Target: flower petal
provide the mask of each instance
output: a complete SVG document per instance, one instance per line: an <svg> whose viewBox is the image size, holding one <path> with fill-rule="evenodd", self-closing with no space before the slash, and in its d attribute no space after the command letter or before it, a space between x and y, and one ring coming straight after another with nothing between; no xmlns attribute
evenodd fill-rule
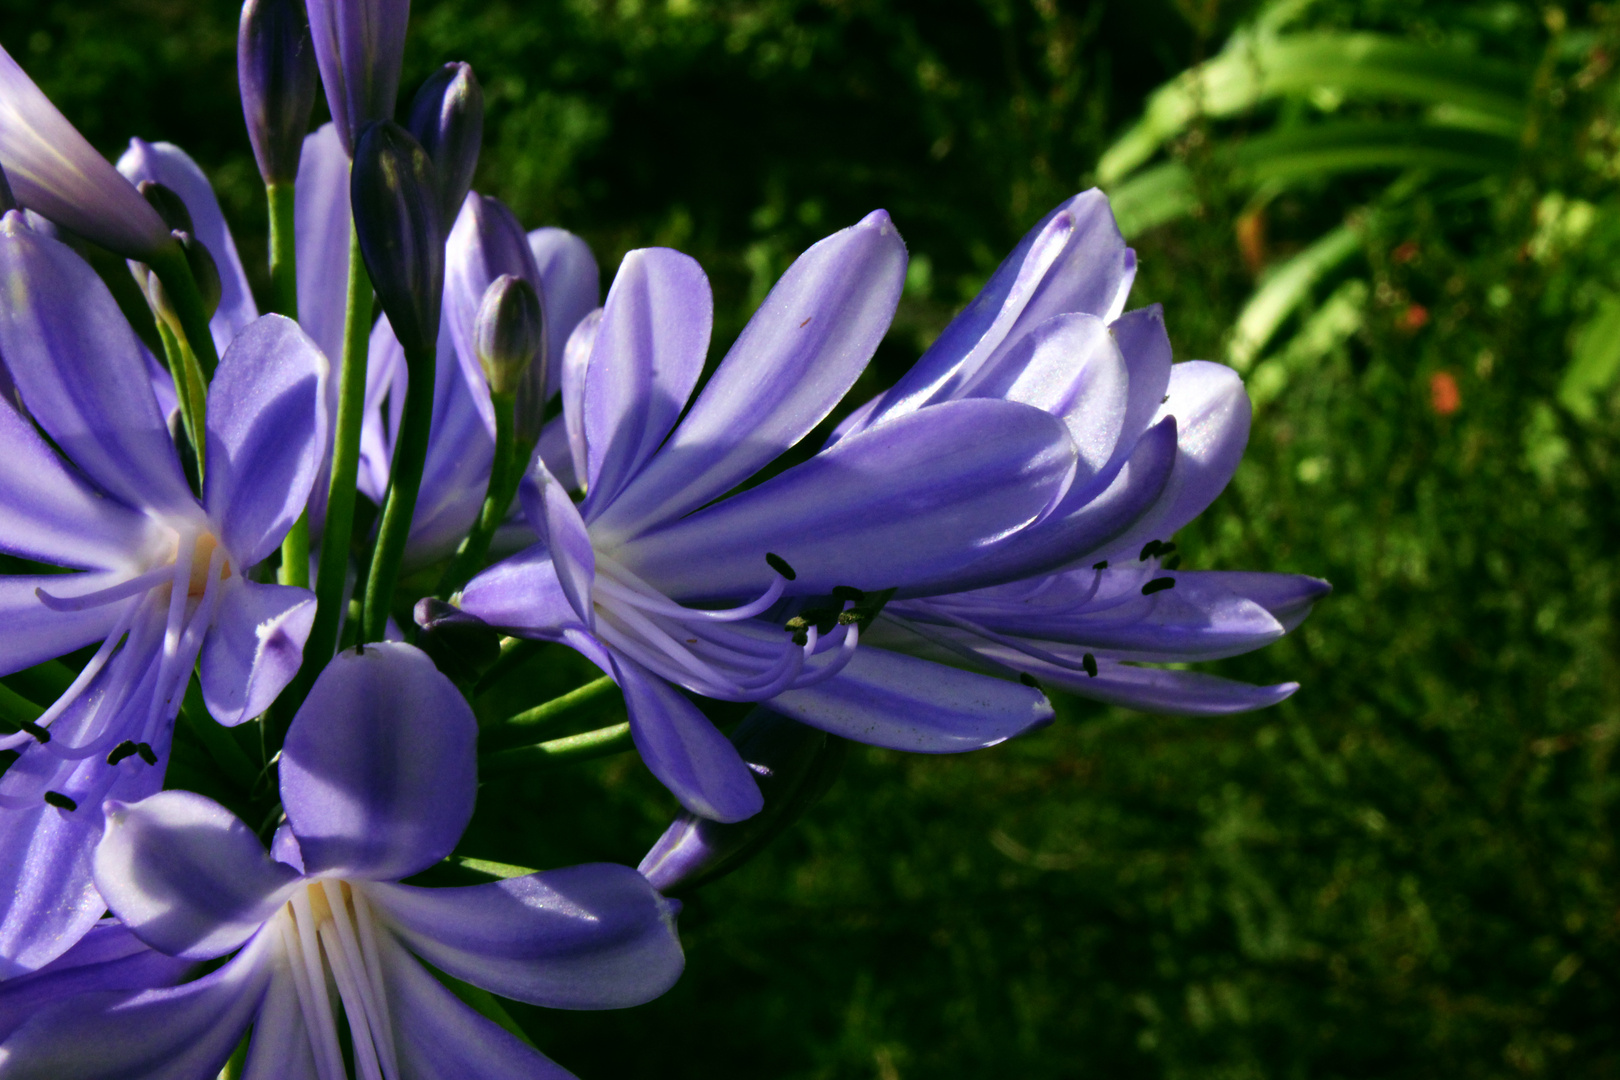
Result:
<svg viewBox="0 0 1620 1080"><path fill-rule="evenodd" d="M240 573L274 551L305 507L326 445L326 358L295 322L280 315L267 315L253 322L236 337L222 359L209 393L206 507Z"/></svg>
<svg viewBox="0 0 1620 1080"><path fill-rule="evenodd" d="M678 980L684 961L674 925L674 905L660 896L640 874L625 866L602 863L576 866L463 888L427 888L378 884L365 886L365 896L411 951L448 974L502 996L552 1008L603 1009L635 1006L658 997Z"/></svg>
<svg viewBox="0 0 1620 1080"><path fill-rule="evenodd" d="M1020 657L1012 662L1041 680L1084 697L1147 712L1183 715L1223 715L1265 708L1280 703L1300 688L1298 683L1257 686L1199 672L1133 666L1097 659L1099 671L1096 677Z"/></svg>
<svg viewBox="0 0 1620 1080"><path fill-rule="evenodd" d="M873 591L923 581L942 581L1044 511L1062 492L1074 469L1074 447L1062 422L1034 407L989 398L949 402L904 416L846 439L767 482L623 546L621 561L673 597L757 596L775 579L765 554L780 555L798 574L789 589L800 595L824 594L840 584Z"/></svg>
<svg viewBox="0 0 1620 1080"><path fill-rule="evenodd" d="M561 588L580 623L588 629L595 626L595 618L592 591L596 569L595 554L591 538L579 513L565 489L549 472L537 457L530 474L533 484L525 487L524 495L526 515L539 533L548 552Z"/></svg>
<svg viewBox="0 0 1620 1080"><path fill-rule="evenodd" d="M222 968L200 979L171 988L133 992L108 992L84 994L41 1010L0 1046L0 1074L11 1080L158 1080L213 1077L220 1070L246 1030L261 1002L269 975L262 942L258 939Z"/></svg>
<svg viewBox="0 0 1620 1080"><path fill-rule="evenodd" d="M0 161L17 201L23 206L99 244L131 258L149 254L172 244L169 230L156 212L62 115L4 49L0 47Z"/></svg>
<svg viewBox="0 0 1620 1080"><path fill-rule="evenodd" d="M303 647L315 617L315 598L308 590L235 578L226 584L211 628L203 643L200 661L200 680L205 703L211 715L222 724L233 726L262 714L295 676L301 664Z"/></svg>
<svg viewBox="0 0 1620 1080"><path fill-rule="evenodd" d="M280 764L282 800L309 874L387 880L410 876L451 852L471 816L476 782L476 721L464 698L421 651L401 643L383 642L340 653L322 673L289 729Z"/></svg>
<svg viewBox="0 0 1620 1080"><path fill-rule="evenodd" d="M301 880L294 870L272 859L251 829L218 803L189 791L164 791L134 804L107 803L105 833L95 852L94 871L98 889L116 916L139 938L168 955L194 959L218 957L242 945L286 901Z"/></svg>
<svg viewBox="0 0 1620 1080"><path fill-rule="evenodd" d="M572 1075L496 1024L474 1012L434 979L388 934L378 940L403 1080L439 1080L448 1076L464 1080L573 1080Z"/></svg>
<svg viewBox="0 0 1620 1080"><path fill-rule="evenodd" d="M969 672L864 644L838 675L813 687L790 691L768 701L769 708L795 720L851 740L892 749L922 753L955 753L991 746L1051 722L1054 710L1041 692L1018 683Z"/></svg>
<svg viewBox="0 0 1620 1080"><path fill-rule="evenodd" d="M1289 631L1301 624L1310 612L1315 602L1324 598L1333 590L1327 581L1303 575L1251 572L1199 571L1181 573L1178 577L1204 580L1221 589L1261 605Z"/></svg>
<svg viewBox="0 0 1620 1080"><path fill-rule="evenodd" d="M588 365L601 324L602 310L596 309L583 317L570 335L561 354L558 377L562 396L562 417L567 436L575 484L569 485L571 490L581 488L588 471L584 421L584 397Z"/></svg>
<svg viewBox="0 0 1620 1080"><path fill-rule="evenodd" d="M674 687L628 658L612 655L612 674L623 692L635 745L645 765L675 796L685 809L712 820L727 822L749 818L764 806L757 785L734 745Z"/></svg>
<svg viewBox="0 0 1620 1080"><path fill-rule="evenodd" d="M893 318L906 272L906 248L886 213L877 210L855 225L825 238L800 256L772 289L670 439L610 509L602 507L602 527L629 536L674 519L722 495L801 439L833 409L864 369Z"/></svg>
<svg viewBox="0 0 1620 1080"><path fill-rule="evenodd" d="M222 355L238 332L259 315L235 245L210 182L192 158L171 142L152 143L135 137L117 163L118 171L134 185L149 179L170 188L181 198L192 219L195 235L213 258L218 270L222 289L219 305L209 323L217 352Z"/></svg>
<svg viewBox="0 0 1620 1080"><path fill-rule="evenodd" d="M130 506L182 512L195 507L165 421L157 405L138 342L113 298L94 271L67 246L30 230L9 213L0 224L0 279L7 284L0 305L0 350L31 416L78 467L104 489Z"/></svg>
<svg viewBox="0 0 1620 1080"><path fill-rule="evenodd" d="M470 192L461 207L447 240L443 320L450 328L454 349L477 411L492 435L496 424L487 384L474 342L474 323L486 289L499 275L512 274L541 290L541 278L523 228L514 215L497 199Z"/></svg>
<svg viewBox="0 0 1620 1080"><path fill-rule="evenodd" d="M600 271L588 244L575 234L559 228L543 227L528 233L529 245L540 274L541 290L546 312L546 335L551 369L542 402L556 392L559 386L560 362L572 332L587 315L601 305Z"/></svg>
<svg viewBox="0 0 1620 1080"><path fill-rule="evenodd" d="M522 636L543 636L553 641L566 626L581 626L577 612L559 580L551 555L545 544L536 544L483 571L463 589L458 607L490 624Z"/></svg>
<svg viewBox="0 0 1620 1080"><path fill-rule="evenodd" d="M299 322L330 361L334 394L343 348L350 246L349 161L334 124L326 123L305 139L295 187L295 220Z"/></svg>
<svg viewBox="0 0 1620 1080"><path fill-rule="evenodd" d="M0 674L10 674L105 639L122 613L124 605L110 604L78 611L59 611L48 608L36 593L40 588L57 597L70 597L106 589L128 578L128 573L93 572L69 575L0 577Z"/></svg>
<svg viewBox="0 0 1620 1080"><path fill-rule="evenodd" d="M1130 454L1135 443L1158 417L1171 379L1173 353L1164 323L1161 305L1155 304L1120 315L1109 327L1129 370L1129 401L1119 443L1120 453L1116 458Z"/></svg>
<svg viewBox="0 0 1620 1080"><path fill-rule="evenodd" d="M652 248L632 251L625 256L608 296L587 369L583 405L587 468L587 497L581 512L589 521L606 508L660 446L682 412L702 370L712 327L712 291L698 262L672 249Z"/></svg>
<svg viewBox="0 0 1620 1080"><path fill-rule="evenodd" d="M271 970L262 1002L254 1019L248 1054L241 1073L242 1080L321 1080L315 1061L311 1034L306 1026L286 952L272 949L268 960Z"/></svg>
<svg viewBox="0 0 1620 1080"><path fill-rule="evenodd" d="M96 814L67 813L42 803L34 809L0 811L0 894L6 897L5 911L0 916L0 980L35 970L54 960L95 925L106 909L94 886L89 860L101 828ZM64 774L73 771L66 764L53 762Z"/></svg>
<svg viewBox="0 0 1620 1080"><path fill-rule="evenodd" d="M99 991L134 991L174 985L197 966L193 961L169 957L150 948L114 919L103 919L59 958L37 971L0 982L0 1043L39 1010L57 1001Z"/></svg>

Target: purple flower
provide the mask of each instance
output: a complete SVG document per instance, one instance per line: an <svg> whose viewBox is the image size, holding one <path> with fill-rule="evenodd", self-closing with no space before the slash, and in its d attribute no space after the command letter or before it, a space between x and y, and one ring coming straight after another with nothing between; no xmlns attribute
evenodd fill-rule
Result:
<svg viewBox="0 0 1620 1080"><path fill-rule="evenodd" d="M240 16L237 47L239 88L247 130L261 176L269 184L294 180L317 89L317 72L307 16L302 0L247 0Z"/></svg>
<svg viewBox="0 0 1620 1080"><path fill-rule="evenodd" d="M0 748L22 751L0 780L0 889L10 900L0 921L0 976L33 969L71 945L102 913L85 860L100 828L100 804L109 794L137 799L158 789L181 691L200 654L203 698L217 720L234 725L263 711L295 673L315 603L309 591L253 582L247 572L276 548L306 501L324 436L326 362L294 323L273 315L258 319L237 335L215 375L207 417L206 481L201 505L190 490L154 392L146 356L96 273L65 245L32 231L15 210L0 220L0 344L27 415L1 404L0 550L79 573L0 578L0 671L12 673L97 642L101 645L75 681L30 730L0 739Z"/></svg>
<svg viewBox="0 0 1620 1080"><path fill-rule="evenodd" d="M595 334L586 350L571 342L564 355L564 408L581 418L574 454L588 493L578 508L542 461L523 496L542 543L480 574L462 592L462 609L516 635L567 642L613 676L625 693L633 737L645 763L691 812L719 821L739 821L760 809L760 793L736 749L676 688L731 701L761 701L831 680L857 656L859 613L848 609L866 591L949 578L1037 517L1061 495L1074 471L1074 450L1063 424L1036 407L1000 400L953 401L855 436L756 486L721 499L800 440L826 416L862 371L891 319L904 277L906 252L887 215L879 212L811 247L783 276L700 394L687 407L707 353L712 305L707 279L692 259L671 250L647 249L626 255L597 324L582 323L575 336ZM869 741L921 740L959 750L1001 740L1051 716L1043 696L1027 688L890 654L888 662L864 666L873 695L894 707L885 719L827 720L826 729ZM792 597L831 598L828 605L787 624L762 617Z"/></svg>
<svg viewBox="0 0 1620 1080"><path fill-rule="evenodd" d="M118 1075L213 1076L252 1024L245 1076L342 1079L345 1075L335 1007L341 1003L358 1076L390 1080L405 1077L566 1077L568 1073L455 998L415 957L455 977L509 998L557 1008L594 1009L633 1006L662 994L678 977L684 964L673 924L674 906L627 866L584 865L463 888L425 889L396 883L449 855L472 814L477 725L467 704L424 655L407 645L383 643L340 654L324 672L290 728L281 760L281 794L287 817L268 853L246 825L210 799L178 790L107 807L108 831L95 852L96 883L125 928L161 955L182 960L230 959L207 976L175 986L133 990L109 971L100 993L89 993L99 972L81 973L78 996L43 1007L0 1043L0 1071L9 1077L67 1078Z"/></svg>
<svg viewBox="0 0 1620 1080"><path fill-rule="evenodd" d="M837 431L834 442L948 402L985 396L1025 402L1063 419L1079 452L1079 471L1066 495L1048 514L947 583L908 586L883 610L866 643L1012 675L1027 674L1095 699L1155 711L1208 714L1265 707L1289 696L1298 684L1256 687L1200 673L1142 667L1141 663L1211 660L1257 649L1297 626L1329 586L1316 578L1284 574L1177 571L1163 566L1175 546L1164 541L1207 507L1229 482L1247 442L1251 409L1238 375L1223 365L1198 361L1174 364L1158 307L1120 314L1135 271L1135 254L1124 246L1103 193L1092 190L1063 203L1030 231L975 299L896 386L856 412ZM847 676L813 693L785 693L772 707L811 724L862 706L863 689Z"/></svg>
<svg viewBox="0 0 1620 1080"><path fill-rule="evenodd" d="M306 0L311 39L330 111L345 155L351 155L363 124L393 119L400 78L409 13L409 0Z"/></svg>

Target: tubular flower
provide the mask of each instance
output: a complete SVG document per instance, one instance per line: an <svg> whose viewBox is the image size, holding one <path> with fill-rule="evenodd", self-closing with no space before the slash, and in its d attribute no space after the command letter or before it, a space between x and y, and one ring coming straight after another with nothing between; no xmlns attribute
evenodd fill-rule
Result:
<svg viewBox="0 0 1620 1080"><path fill-rule="evenodd" d="M862 371L891 319L905 275L905 250L886 214L879 212L808 249L783 276L688 410L708 347L712 302L706 277L691 258L662 248L626 255L599 319L582 322L564 355L564 408L581 419L570 431L572 461L588 492L578 507L541 459L524 494L526 514L543 541L470 581L459 601L464 610L516 635L567 642L613 676L624 692L634 741L648 767L695 814L725 822L749 817L761 807L759 788L734 748L675 687L725 701L762 701L817 686L854 667L863 612L850 598L921 581L946 580L1037 517L1061 495L1074 471L1074 450L1064 425L1039 409L1011 401L977 400L944 404L850 438L755 487L716 502L794 445L824 418ZM922 740L943 749L968 749L1004 739L1050 717L1050 706L1032 689L897 657L859 669L870 693L895 707L885 718L827 719L826 729L870 742Z"/></svg>
<svg viewBox="0 0 1620 1080"><path fill-rule="evenodd" d="M472 815L478 726L466 702L420 651L386 642L341 654L325 670L290 728L281 761L281 795L287 818L267 853L248 827L217 803L189 792L166 791L133 804L108 803L106 833L95 853L96 882L126 929L163 957L194 961L231 957L215 971L195 981L130 990L128 974L80 969L78 986L103 990L47 1004L0 1041L0 1077L63 1080L119 1075L214 1076L251 1025L246 1080L342 1080L347 1075L338 1030L340 1004L357 1075L368 1080L435 1077L566 1078L567 1072L462 1003L417 961L505 997L557 1008L602 1009L640 1004L662 994L680 975L683 960L672 920L676 907L627 866L584 865L463 888L425 889L396 883L447 856ZM42 978L34 992L51 1001L51 982ZM0 998L0 1031L8 1017Z"/></svg>
<svg viewBox="0 0 1620 1080"><path fill-rule="evenodd" d="M98 642L94 656L55 703L23 731L0 738L0 749L21 752L0 782L0 892L8 899L0 924L0 977L32 969L56 956L95 922L104 907L91 885L87 860L105 797L139 798L161 787L169 739L182 691L200 654L203 698L217 720L234 725L264 710L295 673L315 605L309 591L253 582L247 572L277 546L307 499L324 434L325 361L296 325L275 315L259 319L237 335L215 375L207 418L206 473L201 504L192 493L155 397L145 355L101 280L71 249L30 229L15 210L0 223L0 344L27 415L0 403L0 441L7 467L0 481L0 550L81 573L0 577L0 673L11 673Z"/></svg>
<svg viewBox="0 0 1620 1080"><path fill-rule="evenodd" d="M1170 536L1205 509L1227 485L1242 455L1249 431L1250 406L1237 373L1222 365L1198 361L1175 364L1157 306L1121 314L1136 268L1102 193L1093 189L1062 204L1030 231L976 298L896 387L859 409L835 432L835 442L950 402L985 396L1021 401L1048 411L1065 423L1080 454L1076 481L1051 512L947 583L906 586L875 622L867 642L919 655L1040 678L1095 699L1151 710L1202 714L1232 712L1272 705L1298 689L1295 683L1256 687L1196 672L1141 667L1140 663L1212 660L1257 649L1297 626L1329 586L1301 575L1175 571ZM820 701L787 693L772 706L809 723L828 710L862 708L855 688L839 696L836 683Z"/></svg>

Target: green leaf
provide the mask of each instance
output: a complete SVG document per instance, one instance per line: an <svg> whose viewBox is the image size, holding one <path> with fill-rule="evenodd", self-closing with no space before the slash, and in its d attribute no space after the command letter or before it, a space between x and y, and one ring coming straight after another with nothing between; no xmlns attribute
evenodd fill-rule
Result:
<svg viewBox="0 0 1620 1080"><path fill-rule="evenodd" d="M1235 180L1252 184L1298 182L1338 173L1385 169L1421 169L1491 174L1509 169L1518 157L1518 142L1485 133L1418 123L1353 121L1311 125L1257 137L1237 144L1229 155Z"/></svg>
<svg viewBox="0 0 1620 1080"><path fill-rule="evenodd" d="M1236 323L1227 350L1227 363L1240 372L1246 372L1279 327L1308 297L1312 288L1328 273L1356 253L1361 245L1359 231L1347 223L1329 232L1307 248L1272 270L1245 306Z"/></svg>
<svg viewBox="0 0 1620 1080"><path fill-rule="evenodd" d="M1143 171L1109 190L1109 200L1119 228L1127 238L1191 212L1197 201L1190 171L1181 162L1169 162Z"/></svg>
<svg viewBox="0 0 1620 1080"><path fill-rule="evenodd" d="M1620 375L1620 296L1611 295L1601 302L1593 316L1574 332L1571 360L1561 379L1557 393L1558 401L1571 412L1583 419L1591 419L1596 415L1598 399L1613 387Z"/></svg>

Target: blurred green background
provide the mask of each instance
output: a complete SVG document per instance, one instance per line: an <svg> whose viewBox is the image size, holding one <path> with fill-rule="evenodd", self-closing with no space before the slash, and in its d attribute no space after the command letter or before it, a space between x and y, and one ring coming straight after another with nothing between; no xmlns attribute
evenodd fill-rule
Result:
<svg viewBox="0 0 1620 1080"><path fill-rule="evenodd" d="M1179 357L1224 358L1245 372L1258 408L1248 456L1227 494L1177 540L1193 567L1312 572L1337 588L1300 632L1261 653L1214 666L1239 678L1304 684L1278 709L1225 719L1178 719L1060 700L1057 724L1012 744L953 759L854 749L839 786L764 856L686 901L687 976L660 1002L619 1013L513 1012L542 1048L583 1077L1612 1077L1620 1075L1620 878L1616 868L1620 499L1613 386L1620 371L1620 6L1445 0L1333 0L1264 4L1193 0L417 0L405 93L444 59L472 61L489 96L488 137L477 186L508 201L529 225L560 224L588 238L608 275L626 249L669 243L697 255L714 279L722 347L798 250L879 205L891 211L913 254L906 297L864 392L903 371L1042 212L1092 182L1109 189L1141 259L1133 303L1162 302ZM262 264L264 211L234 89L235 5L217 0L0 1L0 40L98 146L115 155L130 134L181 142L212 174L250 265ZM629 755L571 772L485 788L465 854L539 867L598 857L636 863L674 806ZM535 669L531 700L595 673L562 652Z"/></svg>

